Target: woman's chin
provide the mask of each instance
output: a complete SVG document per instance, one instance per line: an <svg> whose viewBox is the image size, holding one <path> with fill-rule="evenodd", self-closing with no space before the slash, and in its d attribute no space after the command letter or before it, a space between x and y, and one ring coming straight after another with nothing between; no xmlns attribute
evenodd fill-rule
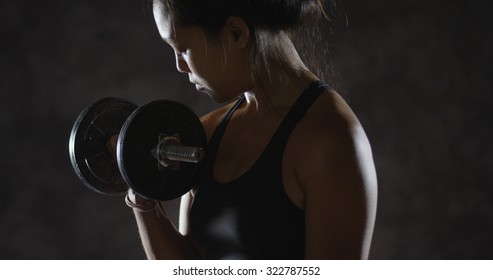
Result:
<svg viewBox="0 0 493 280"><path fill-rule="evenodd" d="M197 91L207 94L208 96L216 102L219 103L223 103L230 102L236 98L237 98L237 96L231 97L233 96L226 96L219 94L213 90L207 88L201 85L197 84L196 83L196 87Z"/></svg>

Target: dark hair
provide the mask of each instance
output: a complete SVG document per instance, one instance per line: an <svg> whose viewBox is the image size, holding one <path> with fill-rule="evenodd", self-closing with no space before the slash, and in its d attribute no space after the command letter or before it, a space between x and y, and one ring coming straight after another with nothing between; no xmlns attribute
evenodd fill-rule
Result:
<svg viewBox="0 0 493 280"><path fill-rule="evenodd" d="M238 16L244 19L248 25L254 41L252 52L252 72L254 80L258 80L262 63L271 76L269 64L273 61L286 64L286 57L279 53L279 45L292 42L285 39L295 34L303 33L303 41L312 33L317 33L318 29L310 31L307 26L323 16L327 17L324 10L324 0L153 0L162 4L162 9L178 24L185 26L197 26L202 28L206 34L212 37L218 34L230 16ZM315 61L312 54L301 56L308 57L309 62ZM320 34L316 34L315 41L320 40ZM319 65L310 65L316 67L315 71L320 69ZM271 42L278 40L277 45ZM311 41L304 43L309 45ZM304 30L299 30L302 26Z"/></svg>
<svg viewBox="0 0 493 280"><path fill-rule="evenodd" d="M207 32L212 35L218 32L230 16L238 16L244 19L254 31L260 28L271 31L277 31L294 29L307 19L313 16L317 16L323 13L323 0L156 0L163 4L165 11L173 17L179 23L183 25L189 25L200 26Z"/></svg>

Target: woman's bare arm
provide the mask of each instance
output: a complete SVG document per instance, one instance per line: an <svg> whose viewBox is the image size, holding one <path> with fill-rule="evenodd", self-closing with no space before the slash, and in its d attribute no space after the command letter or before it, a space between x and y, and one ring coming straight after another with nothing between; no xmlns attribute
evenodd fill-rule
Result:
<svg viewBox="0 0 493 280"><path fill-rule="evenodd" d="M364 259L368 258L376 212L377 194L377 183L370 145L366 136L359 123L342 122L311 138L311 144L307 148L304 162L300 163L297 173L305 194L306 240L306 259Z"/></svg>
<svg viewBox="0 0 493 280"><path fill-rule="evenodd" d="M160 210L148 212L142 212L134 208L133 210L144 249L148 259L198 259L200 256L196 248L191 241L178 230L168 216L164 208ZM136 204L142 205L146 203L146 200L136 195L129 189L129 199Z"/></svg>
<svg viewBox="0 0 493 280"><path fill-rule="evenodd" d="M195 189L190 191L181 198L180 209L179 224L178 228L174 225L166 213L158 215L154 212L141 212L135 209L133 209L146 255L150 259L197 259L202 258L199 248L196 247L189 233L189 215L194 196ZM208 142L218 122L234 103L230 104L213 111L202 117L201 120ZM146 202L142 197L138 196L129 191L130 199L137 199L136 204L142 204Z"/></svg>

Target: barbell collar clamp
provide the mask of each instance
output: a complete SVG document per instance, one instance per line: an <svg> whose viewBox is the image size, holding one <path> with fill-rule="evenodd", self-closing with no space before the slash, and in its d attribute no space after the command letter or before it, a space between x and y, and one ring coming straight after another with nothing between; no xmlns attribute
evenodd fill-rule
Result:
<svg viewBox="0 0 493 280"><path fill-rule="evenodd" d="M179 168L180 162L195 163L201 162L204 157L204 152L202 148L190 146L182 145L179 134L175 134L171 136L169 136L161 133L159 141L156 147L152 149L151 153L154 158L158 161L158 167L161 172L163 168L167 168L177 171Z"/></svg>

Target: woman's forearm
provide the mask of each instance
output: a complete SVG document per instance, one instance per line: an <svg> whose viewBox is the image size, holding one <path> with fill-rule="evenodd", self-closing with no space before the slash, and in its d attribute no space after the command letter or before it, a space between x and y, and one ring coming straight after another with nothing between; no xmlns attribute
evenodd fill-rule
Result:
<svg viewBox="0 0 493 280"><path fill-rule="evenodd" d="M148 259L199 259L198 251L189 239L179 232L167 214L165 209L159 201L148 200L133 192L130 188L124 202L133 209L134 215L138 226L138 230L143 244L144 249Z"/></svg>
<svg viewBox="0 0 493 280"><path fill-rule="evenodd" d="M197 250L187 237L183 236L174 225L163 209L159 211L146 212L142 212L134 208L133 210L137 223L142 243L148 259L198 259L199 255Z"/></svg>

